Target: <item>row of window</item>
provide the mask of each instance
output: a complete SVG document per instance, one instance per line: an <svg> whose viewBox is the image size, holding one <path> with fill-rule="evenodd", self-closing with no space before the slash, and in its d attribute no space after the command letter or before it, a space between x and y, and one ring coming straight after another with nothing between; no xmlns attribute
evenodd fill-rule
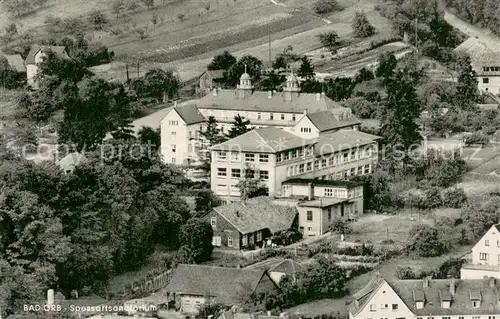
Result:
<svg viewBox="0 0 500 319"><path fill-rule="evenodd" d="M418 317L415 319L434 319L434 317ZM471 319L481 319L481 316L472 316ZM495 319L495 316L488 316L489 319ZM451 317L442 317L442 319L451 319ZM459 316L458 319L463 319L466 317L462 316Z"/></svg>
<svg viewBox="0 0 500 319"><path fill-rule="evenodd" d="M485 246L490 246L489 240L485 240ZM497 247L500 247L500 240L497 240Z"/></svg>
<svg viewBox="0 0 500 319"><path fill-rule="evenodd" d="M351 168L350 170L346 170L342 172L339 172L335 175L337 179L344 178L351 176L367 174L371 173L370 172L370 164L365 164L367 165ZM286 173L287 177L290 177L302 174L307 172L311 172L313 169L312 161L308 163L291 166L286 168Z"/></svg>
<svg viewBox="0 0 500 319"><path fill-rule="evenodd" d="M496 66L494 67L483 67L483 71L487 72L491 71L495 71L496 72L500 71L500 66Z"/></svg>
<svg viewBox="0 0 500 319"><path fill-rule="evenodd" d="M270 159L269 154L260 154L246 153L245 152L244 157L245 162L255 162L257 157L258 157L258 162L263 163L268 163ZM230 161L233 162L240 162L241 160L241 153L230 152ZM225 161L227 161L227 152L217 152L216 156L216 160L220 162Z"/></svg>
<svg viewBox="0 0 500 319"><path fill-rule="evenodd" d="M387 310L389 309L389 305L387 304L381 304L380 306L380 310ZM375 304L370 304L370 311L376 311L377 309L377 305ZM398 304L392 304L392 310L398 310Z"/></svg>
<svg viewBox="0 0 500 319"><path fill-rule="evenodd" d="M313 147L309 147L305 149L296 149L288 151L282 152L276 154L276 162L280 162L297 159L298 158L303 158L305 154L307 156L312 156L314 151Z"/></svg>
<svg viewBox="0 0 500 319"><path fill-rule="evenodd" d="M269 171L263 170L256 171L247 169L248 170L244 170L236 168L237 169L231 169L231 178L240 178L244 176L244 177L249 178L255 178L258 174L258 178L262 180L268 180L269 178ZM228 169L226 168L217 168L217 177L224 178L228 176Z"/></svg>
<svg viewBox="0 0 500 319"><path fill-rule="evenodd" d="M342 210L338 205L337 211L341 217L344 217L347 213L347 216L351 215L352 210L354 210L354 214L357 215L358 213L358 206L355 204L351 205L344 206L344 210L342 212ZM309 223L313 221L313 211L306 211L306 219ZM333 207L330 207L327 213L328 215L328 221L331 221L334 209Z"/></svg>
<svg viewBox="0 0 500 319"><path fill-rule="evenodd" d="M489 254L487 253L480 253L479 255L479 259L483 261L488 261L489 259ZM500 255L499 253L498 258L499 264L500 262Z"/></svg>

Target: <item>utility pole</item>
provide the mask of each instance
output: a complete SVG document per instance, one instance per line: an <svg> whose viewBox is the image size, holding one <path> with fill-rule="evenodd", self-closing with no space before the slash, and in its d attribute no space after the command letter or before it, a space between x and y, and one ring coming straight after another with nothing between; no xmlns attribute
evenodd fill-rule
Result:
<svg viewBox="0 0 500 319"><path fill-rule="evenodd" d="M418 51L419 53L418 44L418 17L416 17L415 22L415 38L416 48L417 58L418 56Z"/></svg>
<svg viewBox="0 0 500 319"><path fill-rule="evenodd" d="M271 44L271 28L269 25L268 43L269 41L269 67L272 68L272 61Z"/></svg>
<svg viewBox="0 0 500 319"><path fill-rule="evenodd" d="M137 66L137 77L139 77L139 71L140 65L138 61Z"/></svg>

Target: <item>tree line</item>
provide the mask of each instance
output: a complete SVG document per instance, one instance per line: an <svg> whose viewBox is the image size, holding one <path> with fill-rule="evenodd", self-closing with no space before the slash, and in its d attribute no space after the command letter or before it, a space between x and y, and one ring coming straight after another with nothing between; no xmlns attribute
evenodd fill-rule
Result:
<svg viewBox="0 0 500 319"><path fill-rule="evenodd" d="M500 36L500 3L495 0L443 0L447 7L452 8L457 15L470 23L484 27L489 29L498 36Z"/></svg>

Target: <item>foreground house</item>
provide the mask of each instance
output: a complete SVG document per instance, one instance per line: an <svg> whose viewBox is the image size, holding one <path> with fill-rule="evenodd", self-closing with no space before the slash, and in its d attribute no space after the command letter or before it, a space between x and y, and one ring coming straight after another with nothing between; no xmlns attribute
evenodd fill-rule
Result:
<svg viewBox="0 0 500 319"><path fill-rule="evenodd" d="M471 263L464 265L461 270L461 279L481 279L485 277L491 277L500 278L500 224L492 226L486 233L472 248L472 258Z"/></svg>
<svg viewBox="0 0 500 319"><path fill-rule="evenodd" d="M188 314L196 314L202 305L213 303L219 303L229 307L235 305L239 305L247 298L251 296L269 292L278 289L266 272L261 270L250 270L235 268L195 265L189 265L181 264L174 270L168 286L163 290L175 299L176 305L181 313Z"/></svg>
<svg viewBox="0 0 500 319"><path fill-rule="evenodd" d="M378 161L378 143L379 137L358 131L352 130L341 130L318 137L320 138L305 139L280 129L272 127L267 127L253 130L220 144L211 147L211 174L212 190L221 200L230 201L237 201L241 193L237 186L242 177L259 179L262 187L267 188L269 195L273 196L279 193L283 182L292 178L338 180L358 175L370 174Z"/></svg>
<svg viewBox="0 0 500 319"><path fill-rule="evenodd" d="M266 246L269 244L267 240L275 233L293 228L297 229L297 211L294 207L282 206L274 204L270 199L262 197L250 199L244 202L237 202L216 207L204 217L211 225L213 229L213 234L212 245L219 247L224 247L236 249L240 249Z"/></svg>
<svg viewBox="0 0 500 319"><path fill-rule="evenodd" d="M303 273L307 271L307 268L292 259L286 259L278 264L270 268L268 272L271 278L278 286L284 276L289 276L295 282L299 273Z"/></svg>
<svg viewBox="0 0 500 319"><path fill-rule="evenodd" d="M36 79L39 69L38 64L42 62L44 57L45 57L51 52L52 52L61 57L69 58L67 50L64 46L50 46L34 45L29 52L25 61L27 76L27 83L34 88L37 88L38 86Z"/></svg>
<svg viewBox="0 0 500 319"><path fill-rule="evenodd" d="M448 319L452 318L465 319L492 319L500 315L500 305L498 292L500 288L498 281L492 278L476 280L440 279L435 280L428 278L421 280L401 280L389 281L379 276L375 276L367 286L352 296L353 299L349 306L349 319L356 319L385 318L392 319Z"/></svg>

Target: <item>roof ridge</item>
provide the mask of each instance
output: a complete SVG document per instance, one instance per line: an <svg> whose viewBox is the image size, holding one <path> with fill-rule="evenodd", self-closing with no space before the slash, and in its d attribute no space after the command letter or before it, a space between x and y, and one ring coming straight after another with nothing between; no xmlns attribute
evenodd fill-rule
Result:
<svg viewBox="0 0 500 319"><path fill-rule="evenodd" d="M184 266L200 268L211 268L232 270L245 271L249 272L262 273L265 271L263 270L262 270L254 268L249 269L245 267L241 268L232 267L228 267L212 265L194 264L185 264L183 263L178 265L179 266Z"/></svg>

